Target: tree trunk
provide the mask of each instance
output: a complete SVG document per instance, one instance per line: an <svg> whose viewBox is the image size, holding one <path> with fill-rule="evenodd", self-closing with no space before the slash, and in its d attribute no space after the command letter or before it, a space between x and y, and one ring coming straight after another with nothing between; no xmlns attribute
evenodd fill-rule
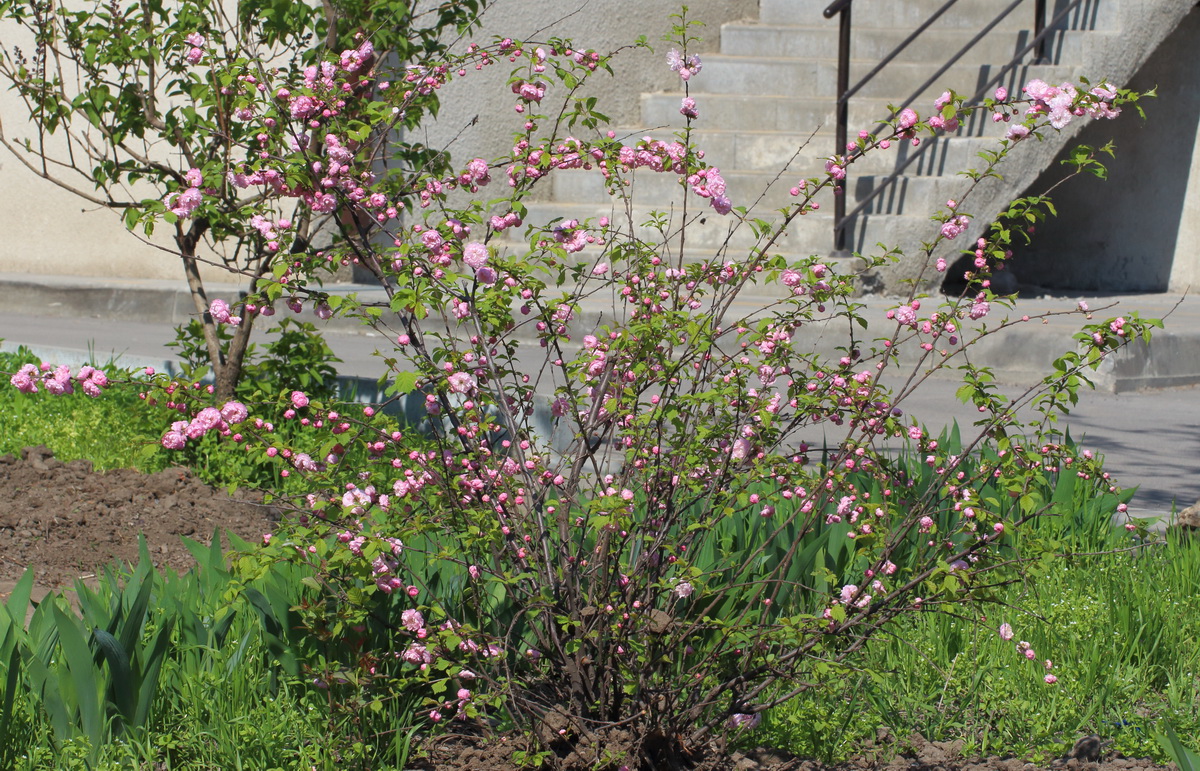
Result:
<svg viewBox="0 0 1200 771"><path fill-rule="evenodd" d="M240 379L254 320L253 314L243 314L242 323L236 327L227 351L222 350L216 322L209 311L210 303L200 274L196 251L203 235L208 230L208 221L197 218L185 232L178 222L176 228L176 241L184 267L185 274L194 305L202 325L205 342L214 379L214 395L218 401L226 401L233 398ZM268 264L268 260L261 258L256 272L259 276Z"/></svg>

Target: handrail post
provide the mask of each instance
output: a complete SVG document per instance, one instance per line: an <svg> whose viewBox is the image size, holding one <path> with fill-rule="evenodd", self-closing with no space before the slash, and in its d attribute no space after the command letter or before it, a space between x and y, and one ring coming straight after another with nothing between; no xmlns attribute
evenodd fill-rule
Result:
<svg viewBox="0 0 1200 771"><path fill-rule="evenodd" d="M1035 0L1034 15L1035 13L1034 26L1034 31L1035 37L1041 36L1045 29L1046 13L1046 0ZM1045 64L1050 63L1050 59L1048 55L1048 37L1042 37L1037 45L1034 62L1036 64Z"/></svg>
<svg viewBox="0 0 1200 771"><path fill-rule="evenodd" d="M840 9L835 140L836 142L835 156L843 156L847 155L848 133L848 98L850 67L851 25L851 4L848 2ZM849 178L849 164L843 164L846 168L846 176L841 181L841 192L834 197L834 254L843 254L847 252L845 220Z"/></svg>

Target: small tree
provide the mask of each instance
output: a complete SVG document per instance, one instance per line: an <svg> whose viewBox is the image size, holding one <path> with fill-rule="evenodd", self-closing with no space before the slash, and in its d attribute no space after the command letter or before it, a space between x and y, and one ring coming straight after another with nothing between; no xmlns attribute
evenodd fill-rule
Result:
<svg viewBox="0 0 1200 771"><path fill-rule="evenodd" d="M1082 116L1113 117L1138 95L1107 86L1029 83L1021 97L1000 90L980 108L1007 125L962 196L934 214L929 242L862 258L862 268L778 254L784 229L840 191L848 164L949 128L969 110L949 91L926 121L908 108L828 161L824 173L797 181L774 223L728 197L720 172L691 140L705 102L684 96L682 130L671 139L621 139L579 89L609 59L561 40L527 44L505 39L488 48L471 47L455 65L431 64L402 73L403 88L370 88L356 59L365 44L295 80L269 71L234 107L254 104L256 155L227 169L235 183L274 174L281 195L358 231L330 253L373 270L389 299L387 308L329 298L328 311L355 316L392 341L390 395L411 400L425 432L295 391L273 405L213 401L204 390L164 378L141 390L186 416L163 433L163 446L183 450L208 433L229 437L228 447L278 464L277 502L293 494L294 516L237 567L250 575L277 561L304 564L314 595L297 609L307 624L306 674L359 723L418 698L426 721L489 731L495 720L529 730L562 768L682 768L707 741L753 727L766 712L852 663L874 634L917 612L967 609L1021 574L1021 559L1053 552L1037 525L1065 507L1043 495L1048 478L1064 469L1116 500L1115 489L1088 454L1077 456L1051 423L1107 354L1158 324L1132 316L1091 322L1040 385L1014 402L995 391L990 372L971 363L971 345L996 330L1037 319L994 321L1011 301L988 287L989 272L1026 228L1051 210L1047 198L1024 198L968 249L978 290L939 302L912 294L886 314L887 330L868 341L857 330L868 325L853 297L856 274L894 259L915 259L929 275L948 270L934 250L963 234L979 184L1028 139ZM518 126L511 153L393 180L374 174L391 126L442 85L507 59ZM902 413L903 401L932 371L960 366L963 397L980 409L979 434L965 443L934 437ZM592 219L534 222L524 201L548 179L569 174L601 174L618 203ZM324 270L326 255L275 265L245 308L283 299ZM628 192L656 175L678 185L685 205L637 220ZM66 392L72 373L29 365L11 379L20 390ZM667 62L686 83L702 69L682 17ZM846 322L832 357L804 345L799 330L834 319ZM247 63L214 69L214 81L243 89ZM805 440L838 426L840 443L818 455ZM755 285L775 298L749 310L736 301ZM890 442L908 442L920 461L896 463ZM1016 426L1015 408L1032 400L1040 417ZM477 194L494 176L504 191L485 203ZM1075 156L1076 171L1095 170L1091 151ZM706 220L723 223L721 236L702 241ZM90 369L74 381L100 393ZM408 200L419 208L403 222L397 213ZM893 391L882 380L895 372L905 385ZM294 429L277 433L272 409Z"/></svg>
<svg viewBox="0 0 1200 771"><path fill-rule="evenodd" d="M89 202L121 213L128 228L151 235L156 219L167 221L199 316L218 395L232 396L248 349L255 312L271 313L269 306L247 310L241 317L231 316L227 301L208 298L200 271L203 264L219 265L248 281L252 292L262 278L278 274L283 263L313 256L323 230L332 238L355 236L356 223L321 206L296 206L294 182L279 176L238 175L238 160L261 153L255 142L261 128L252 120L267 71L298 83L307 68L337 52L354 69L353 88L372 90L374 66L383 59L435 61L445 51L444 31L462 31L474 23L486 0L445 1L420 12L401 0L326 0L319 6L284 0L249 0L232 5L213 0L96 3L82 10L71 10L47 0L0 0L0 21L26 29L36 43L29 55L16 47L0 49L0 74L27 106L34 130L22 140L0 126L0 141L28 170ZM389 159L375 158L408 169L437 167L439 155L393 137ZM380 130L411 128L438 103L432 92L384 125L371 121ZM309 160L328 163L326 147L313 147ZM223 341L216 324L235 321L233 334ZM219 72L207 65L228 62Z"/></svg>

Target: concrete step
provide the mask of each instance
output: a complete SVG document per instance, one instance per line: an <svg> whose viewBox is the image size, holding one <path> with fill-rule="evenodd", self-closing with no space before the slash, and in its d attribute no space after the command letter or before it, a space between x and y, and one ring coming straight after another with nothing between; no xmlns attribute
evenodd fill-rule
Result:
<svg viewBox="0 0 1200 771"><path fill-rule="evenodd" d="M837 124L834 98L797 98L786 96L770 96L723 94L696 96L699 118L694 124L697 130L734 131L743 126L762 134L777 132L787 136L806 138L814 132L829 135ZM681 131L684 121L679 112L682 95L677 93L643 94L641 98L641 119L644 127L634 132L635 136L650 130L657 134L665 129ZM859 130L873 130L893 114L888 106L899 106L904 101L900 98L855 98L850 101L848 116L850 135L854 136ZM963 125L959 133L973 136L998 137L1003 134L986 116L980 116ZM914 103L914 109L924 118L932 112L934 95L922 103ZM1011 72L1007 79L1010 89L1027 82ZM833 141L828 141L826 149L817 150L822 156L833 153Z"/></svg>
<svg viewBox="0 0 1200 771"><path fill-rule="evenodd" d="M662 232L648 224L652 210L662 212L665 223L667 250L676 253L679 229L683 220L683 210L668 201L661 205L644 201L629 206L611 197L606 202L576 203L537 202L527 204L527 223L547 225L556 219L595 220L603 215L609 217L615 226L650 243L658 243L664 240ZM765 242L733 214L722 217L706 205L690 207L687 214L686 257L690 260L743 258ZM854 223L848 246L851 250L866 253L882 253L875 245L882 242L890 246L901 244L917 245L936 236L938 226L923 213L918 215L859 216ZM795 219L772 243L769 253L790 256L829 255L833 246L832 201L825 201L821 210ZM753 209L749 217L779 223L780 215L766 207ZM522 234L513 234L514 240L520 240Z"/></svg>
<svg viewBox="0 0 1200 771"><path fill-rule="evenodd" d="M754 93L787 96L793 98L832 97L836 94L837 64L835 59L795 59L754 56L730 56L722 54L707 57L702 73L689 81L689 92L699 100L704 94L742 94L753 88ZM920 62L893 62L861 87L855 98L879 98L900 101L908 97L924 82L936 73L939 64ZM952 68L920 93L929 103L947 88L971 96L995 69L988 65L964 65ZM1019 68L1024 72L1023 83L1034 77L1055 83L1070 78L1075 74L1075 67L1056 65L1042 66L1029 65ZM870 61L852 61L850 79L852 84L871 71L875 63Z"/></svg>
<svg viewBox="0 0 1200 771"><path fill-rule="evenodd" d="M558 202L603 204L610 201L627 199L633 206L646 205L662 208L682 209L685 203L693 210L708 209L708 202L691 192L680 176L641 169L625 179L630 183L621 196L614 196L606 186L604 178L598 172L570 171L557 173L552 180L553 199ZM870 212L894 214L932 212L963 188L965 182L957 176L915 176L902 178L887 193L874 199ZM759 211L772 211L795 204L796 200L788 191L800 179L801 173L790 173L781 177L776 171L748 171L730 170L721 173L727 184L727 195L735 206L748 206L757 201ZM850 200L855 201L869 193L882 180L883 175L851 175ZM824 172L811 169L804 177Z"/></svg>
<svg viewBox="0 0 1200 771"><path fill-rule="evenodd" d="M892 28L915 29L944 4L944 0L856 0L852 7L853 29ZM838 18L824 19L822 13L832 0L759 0L759 20L762 24L811 26L828 25L832 31L837 29ZM958 28L981 29L1008 5L995 0L961 0L940 17L932 28ZM1083 3L1064 19L1062 26L1071 29L1111 28L1118 14L1119 0L1092 0ZM998 25L997 29L1018 29L1033 26L1035 0L1025 0ZM1048 3L1047 22L1055 17L1054 3Z"/></svg>
<svg viewBox="0 0 1200 771"><path fill-rule="evenodd" d="M824 175L824 162L837 148L834 135L824 131L815 135L773 131L714 130L693 130L692 139L695 146L704 151L706 162L725 170L778 172L800 150L799 156L790 164L787 178ZM999 134L996 128L985 137L959 136L938 138L925 153L925 157L908 168L905 173L915 176L941 174L945 170L962 170L978 162L977 152L995 147ZM887 174L894 170L899 162L910 154L912 149L908 143L897 143L892 150L869 153L853 165L853 174Z"/></svg>
<svg viewBox="0 0 1200 771"><path fill-rule="evenodd" d="M721 31L721 54L733 56L755 56L789 58L809 57L835 59L838 52L837 34L827 25L801 26L779 26L749 23L724 24ZM942 61L968 43L974 34L971 30L930 28L896 56L895 63L908 63L930 61L941 56ZM1004 63L1024 47L1033 36L1030 28L999 32L987 36L968 51L959 62L966 64ZM878 62L888 55L909 36L911 30L888 28L861 28L853 32L851 55L854 60ZM1071 62L1082 60L1085 43L1092 33L1060 31L1052 34L1049 44L1054 61Z"/></svg>

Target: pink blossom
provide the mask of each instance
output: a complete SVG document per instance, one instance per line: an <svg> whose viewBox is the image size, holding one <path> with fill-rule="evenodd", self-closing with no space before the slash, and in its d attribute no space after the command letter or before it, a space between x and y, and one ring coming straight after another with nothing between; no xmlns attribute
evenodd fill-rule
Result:
<svg viewBox="0 0 1200 771"><path fill-rule="evenodd" d="M470 181L475 184L481 186L487 185L490 181L489 168L487 162L481 158L475 158L467 164L467 174Z"/></svg>
<svg viewBox="0 0 1200 771"><path fill-rule="evenodd" d="M914 309L908 305L901 305L894 313L895 320L900 324L906 326L915 327L916 323L916 314Z"/></svg>
<svg viewBox="0 0 1200 771"><path fill-rule="evenodd" d="M1009 641L1013 638L1014 632L1010 624L1003 622L999 628L999 635L1002 640Z"/></svg>
<svg viewBox="0 0 1200 771"><path fill-rule="evenodd" d="M415 633L421 630L425 625L425 620L422 614L418 610L412 609L407 609L401 615L401 621L403 626L410 631Z"/></svg>
<svg viewBox="0 0 1200 771"><path fill-rule="evenodd" d="M306 95L301 95L293 99L290 105L289 110L292 118L299 120L304 120L308 118L318 111L320 107L317 101L311 97Z"/></svg>
<svg viewBox="0 0 1200 771"><path fill-rule="evenodd" d="M315 472L319 470L318 464L306 453L298 453L292 457L292 465L298 470L306 472Z"/></svg>
<svg viewBox="0 0 1200 771"><path fill-rule="evenodd" d="M241 317L233 316L228 303L224 300L219 298L213 300L210 304L209 312L215 322L219 324L228 324L234 326L240 325Z"/></svg>
<svg viewBox="0 0 1200 771"><path fill-rule="evenodd" d="M686 598L691 596L694 592L694 588L690 582L683 581L677 584L672 591L677 598Z"/></svg>
<svg viewBox="0 0 1200 771"><path fill-rule="evenodd" d="M969 218L963 215L959 215L944 223L941 228L942 235L949 240L952 240L966 230L970 222Z"/></svg>
<svg viewBox="0 0 1200 771"><path fill-rule="evenodd" d="M242 403L235 401L230 401L220 408L220 413L224 421L231 425L235 425L245 421L248 416L248 410Z"/></svg>
<svg viewBox="0 0 1200 771"><path fill-rule="evenodd" d="M906 108L898 115L897 126L898 130L902 132L907 131L917 124L919 120L918 114L910 108Z"/></svg>
<svg viewBox="0 0 1200 771"><path fill-rule="evenodd" d="M404 661L414 664L427 664L432 663L433 658L425 646L417 643L413 643L408 646L401 656Z"/></svg>
<svg viewBox="0 0 1200 771"><path fill-rule="evenodd" d="M686 58L676 49L671 49L666 56L668 65L672 71L677 72L684 81L688 81L692 75L697 74L702 70L702 63L699 56L694 54L687 55Z"/></svg>
<svg viewBox="0 0 1200 771"><path fill-rule="evenodd" d="M1043 678L1044 682L1048 685L1054 685L1057 681L1057 677L1052 674L1048 674Z"/></svg>
<svg viewBox="0 0 1200 771"><path fill-rule="evenodd" d="M10 383L23 393L37 393L38 389L37 385L39 373L36 365L30 363L22 366L19 371L10 378Z"/></svg>
<svg viewBox="0 0 1200 771"><path fill-rule="evenodd" d="M695 99L690 97L684 97L681 102L680 113L688 118L696 119L698 116Z"/></svg>
<svg viewBox="0 0 1200 771"><path fill-rule="evenodd" d="M468 373L462 372L457 372L449 376L448 381L448 390L452 393L456 393L463 394L468 393L476 387L476 379Z"/></svg>
<svg viewBox="0 0 1200 771"><path fill-rule="evenodd" d="M294 408L298 409L302 409L308 406L310 403L309 397L301 391L293 391L290 396L290 400Z"/></svg>
<svg viewBox="0 0 1200 771"><path fill-rule="evenodd" d="M1022 124L1014 124L1010 126L1005 135L1005 139L1014 142L1022 140L1030 134L1030 128Z"/></svg>
<svg viewBox="0 0 1200 771"><path fill-rule="evenodd" d="M464 247L463 254L463 259L466 264L473 269L477 270L486 265L489 258L489 251L487 246L478 242L470 242Z"/></svg>
<svg viewBox="0 0 1200 771"><path fill-rule="evenodd" d="M173 214L180 218L189 218L195 210L203 201L203 196L199 189L191 187L181 192L170 194L166 202L167 206Z"/></svg>

